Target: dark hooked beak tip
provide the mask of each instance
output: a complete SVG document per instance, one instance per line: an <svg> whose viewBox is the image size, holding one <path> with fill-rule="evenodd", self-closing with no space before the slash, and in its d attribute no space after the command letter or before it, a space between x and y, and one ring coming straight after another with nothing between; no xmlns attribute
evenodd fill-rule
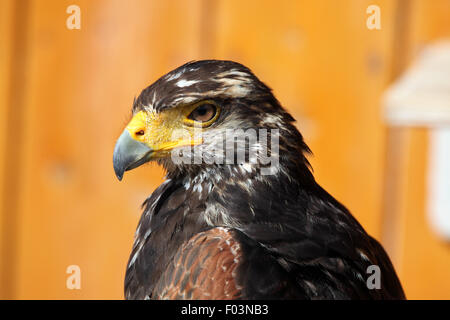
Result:
<svg viewBox="0 0 450 320"><path fill-rule="evenodd" d="M149 161L152 153L152 149L147 146L143 143L136 140L132 138L128 130L124 130L124 131L119 138L116 143L113 156L113 165L115 173L119 181L123 179L124 172L135 168Z"/></svg>
<svg viewBox="0 0 450 320"><path fill-rule="evenodd" d="M120 181L123 179L124 171L126 171L115 166L114 167L115 173L118 180Z"/></svg>

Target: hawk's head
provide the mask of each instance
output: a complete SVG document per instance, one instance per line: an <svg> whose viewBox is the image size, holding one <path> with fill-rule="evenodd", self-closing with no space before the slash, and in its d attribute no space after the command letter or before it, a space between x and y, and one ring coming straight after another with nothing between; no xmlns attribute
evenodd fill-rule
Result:
<svg viewBox="0 0 450 320"><path fill-rule="evenodd" d="M283 171L284 167L289 166L303 171L308 163L302 152L309 150L303 141L302 137L292 124L294 120L280 105L268 87L263 83L245 66L231 61L206 60L188 63L170 72L145 89L134 102L132 119L118 140L114 152L114 168L119 181L125 172L152 160L158 160L169 172L186 173L196 175L202 170L213 168L230 172L251 173L273 165L269 160L276 157L274 172Z"/></svg>

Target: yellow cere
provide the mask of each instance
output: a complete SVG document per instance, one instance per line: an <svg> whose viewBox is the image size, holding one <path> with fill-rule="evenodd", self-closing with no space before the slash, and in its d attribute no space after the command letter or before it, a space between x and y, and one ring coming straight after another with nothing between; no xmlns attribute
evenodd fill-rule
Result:
<svg viewBox="0 0 450 320"><path fill-rule="evenodd" d="M200 144L203 142L199 134L201 134L201 128L186 124L187 117L194 108L187 106L166 110L158 113L152 112L140 111L133 116L126 129L130 134L133 139L144 143L149 147L153 149L154 153L152 157L156 158L165 156L172 148Z"/></svg>

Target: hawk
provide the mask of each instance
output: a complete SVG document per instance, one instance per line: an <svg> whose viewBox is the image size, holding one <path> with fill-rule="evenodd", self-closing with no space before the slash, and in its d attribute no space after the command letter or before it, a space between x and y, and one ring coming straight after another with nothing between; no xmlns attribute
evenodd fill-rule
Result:
<svg viewBox="0 0 450 320"><path fill-rule="evenodd" d="M383 247L369 235L345 207L328 193L315 181L307 156L311 152L295 125L293 117L282 107L269 88L246 67L233 61L206 60L190 62L170 72L145 89L133 103L131 120L117 141L113 157L114 170L120 181L125 172L150 161L157 161L167 172L166 179L145 201L125 276L125 299L405 299L404 292L391 262ZM368 284L368 269L371 265L379 269L379 286L372 289Z"/></svg>

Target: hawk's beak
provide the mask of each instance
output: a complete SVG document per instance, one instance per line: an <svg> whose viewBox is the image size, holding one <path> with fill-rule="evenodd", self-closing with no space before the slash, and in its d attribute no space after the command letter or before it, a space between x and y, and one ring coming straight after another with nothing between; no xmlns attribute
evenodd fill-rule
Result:
<svg viewBox="0 0 450 320"><path fill-rule="evenodd" d="M117 141L115 147L113 157L113 164L116 176L120 180L122 180L124 172L135 168L149 161L152 154L153 150L147 146L147 145L132 138L128 130L126 128Z"/></svg>

